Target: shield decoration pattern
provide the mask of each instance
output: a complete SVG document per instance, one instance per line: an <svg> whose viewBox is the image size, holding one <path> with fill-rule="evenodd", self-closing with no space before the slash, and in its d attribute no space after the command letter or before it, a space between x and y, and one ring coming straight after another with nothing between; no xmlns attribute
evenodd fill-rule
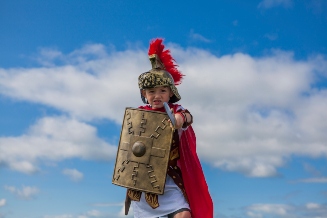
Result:
<svg viewBox="0 0 327 218"><path fill-rule="evenodd" d="M170 150L173 134L173 130L170 125L168 116L166 113L162 112L151 111L133 108L126 108L122 126L120 138L112 181L113 184L132 189L157 194L163 194L166 176Z"/></svg>

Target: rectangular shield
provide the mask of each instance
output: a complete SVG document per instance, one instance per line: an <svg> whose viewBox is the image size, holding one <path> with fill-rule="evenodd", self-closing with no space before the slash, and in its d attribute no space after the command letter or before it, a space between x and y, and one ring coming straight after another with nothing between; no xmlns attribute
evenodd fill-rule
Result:
<svg viewBox="0 0 327 218"><path fill-rule="evenodd" d="M120 139L118 147L114 171L112 179L112 183L116 185L141 191L159 194L163 194L166 177L168 163L173 134L173 129L170 125L168 114L161 112L151 111L133 108L126 108L121 131Z"/></svg>

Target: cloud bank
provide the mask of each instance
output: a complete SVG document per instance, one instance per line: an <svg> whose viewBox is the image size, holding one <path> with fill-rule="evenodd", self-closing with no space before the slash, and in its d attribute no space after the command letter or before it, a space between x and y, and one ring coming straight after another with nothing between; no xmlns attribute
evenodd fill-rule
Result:
<svg viewBox="0 0 327 218"><path fill-rule="evenodd" d="M10 169L30 174L39 171L38 163L45 161L60 161L72 158L80 158L86 160L112 160L115 156L116 148L101 139L97 137L97 132L96 128L80 121L62 116L58 117L44 117L31 127L27 133L18 137L0 137L0 165L4 165L10 168Z"/></svg>
<svg viewBox="0 0 327 218"><path fill-rule="evenodd" d="M310 57L306 60L295 60L292 53L277 51L260 58L252 57L246 54L240 53L218 57L204 50L193 48L184 49L174 44L167 44L186 78L178 88L182 97L181 104L190 110L194 117L194 127L196 131L200 158L210 164L224 170L240 172L248 176L261 177L278 176L278 168L283 166L293 155L304 156L315 158L327 156L327 111L327 90L317 85L322 79L326 81L327 63L326 58L319 56ZM19 137L0 137L0 161L12 169L27 172L37 171L37 162L47 159L58 161L74 157L92 160L104 159L113 161L116 148L97 137L96 128L85 122L98 119L108 119L119 125L122 119L124 109L128 106L136 107L142 103L137 85L137 76L150 68L145 50L108 51L103 45L93 44L67 54L47 49L41 51L37 59L42 66L31 68L0 69L0 94L13 99L46 105L60 110L65 115L57 117L45 117L32 126L29 132ZM25 155L20 151L28 147L31 151Z"/></svg>

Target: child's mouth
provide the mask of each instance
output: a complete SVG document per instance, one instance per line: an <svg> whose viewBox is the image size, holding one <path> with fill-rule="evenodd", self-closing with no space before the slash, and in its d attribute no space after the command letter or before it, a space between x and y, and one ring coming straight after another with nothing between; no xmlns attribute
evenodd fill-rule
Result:
<svg viewBox="0 0 327 218"><path fill-rule="evenodd" d="M154 104L156 104L156 105L161 103L161 101L159 100L154 100Z"/></svg>

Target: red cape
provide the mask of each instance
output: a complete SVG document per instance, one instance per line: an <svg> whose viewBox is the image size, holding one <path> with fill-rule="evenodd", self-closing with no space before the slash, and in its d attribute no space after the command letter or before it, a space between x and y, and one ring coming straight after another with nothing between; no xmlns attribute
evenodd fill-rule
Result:
<svg viewBox="0 0 327 218"><path fill-rule="evenodd" d="M184 130L181 136L180 143L180 158L178 162L181 169L185 188L188 198L193 218L213 218L213 204L204 175L199 159L196 152L196 137L191 125L185 130ZM151 110L165 112L164 108L156 109L152 109L150 105L140 106L139 109ZM174 113L180 105L174 104L169 104L170 108L174 108Z"/></svg>

